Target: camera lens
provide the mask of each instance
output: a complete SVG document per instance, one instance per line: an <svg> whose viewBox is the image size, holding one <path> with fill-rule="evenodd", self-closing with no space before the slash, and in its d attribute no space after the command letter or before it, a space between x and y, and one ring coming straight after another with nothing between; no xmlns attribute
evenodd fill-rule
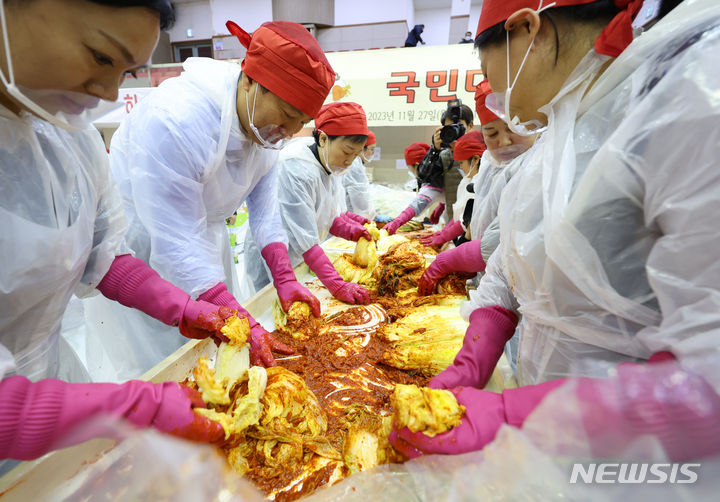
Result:
<svg viewBox="0 0 720 502"><path fill-rule="evenodd" d="M448 146L455 141L465 134L465 126L462 124L453 124L447 125L442 127L440 134L441 142L443 146Z"/></svg>

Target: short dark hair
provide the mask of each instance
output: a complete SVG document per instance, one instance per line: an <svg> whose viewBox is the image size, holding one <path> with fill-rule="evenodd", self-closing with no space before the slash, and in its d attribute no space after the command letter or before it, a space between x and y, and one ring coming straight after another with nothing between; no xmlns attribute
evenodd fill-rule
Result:
<svg viewBox="0 0 720 502"><path fill-rule="evenodd" d="M172 27L175 22L175 9L170 0L88 0L92 2L108 6L121 8L124 7L143 7L148 8L158 13L160 17L160 26L161 30L166 30Z"/></svg>
<svg viewBox="0 0 720 502"><path fill-rule="evenodd" d="M472 110L468 105L462 104L460 108L461 108L461 116L460 118L469 124L474 122L474 114ZM441 125L445 125L445 121L448 117L447 116L448 112L446 109L441 116Z"/></svg>
<svg viewBox="0 0 720 502"><path fill-rule="evenodd" d="M351 135L330 135L326 133L329 141L333 141L339 138L343 138L347 139L351 142L356 144L363 143L367 142L368 136L366 135L357 134ZM319 145L320 132L316 128L313 132L313 136L315 140L315 143Z"/></svg>

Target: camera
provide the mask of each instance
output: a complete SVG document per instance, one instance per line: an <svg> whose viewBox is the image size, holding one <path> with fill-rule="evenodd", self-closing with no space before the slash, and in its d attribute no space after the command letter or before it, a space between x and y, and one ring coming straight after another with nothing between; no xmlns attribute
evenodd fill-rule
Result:
<svg viewBox="0 0 720 502"><path fill-rule="evenodd" d="M440 133L441 142L441 146L445 148L449 147L451 143L455 141L465 134L466 130L465 125L460 123L461 117L461 99L454 99L448 101L447 109L444 115L448 119L452 120L452 124L443 126Z"/></svg>

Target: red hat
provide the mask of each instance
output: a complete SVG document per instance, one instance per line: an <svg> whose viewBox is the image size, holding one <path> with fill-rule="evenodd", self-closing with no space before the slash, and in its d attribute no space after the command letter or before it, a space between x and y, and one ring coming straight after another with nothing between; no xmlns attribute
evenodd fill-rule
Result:
<svg viewBox="0 0 720 502"><path fill-rule="evenodd" d="M268 22L261 25L251 36L232 21L228 21L226 25L231 34L235 35L247 49L247 54L242 63L243 72L274 94L299 110L311 116L315 117L334 84L335 73L315 38L300 24L284 21Z"/></svg>
<svg viewBox="0 0 720 502"><path fill-rule="evenodd" d="M364 110L359 104L351 102L333 102L321 108L315 119L315 128L331 136L352 135L369 135L366 117Z"/></svg>
<svg viewBox="0 0 720 502"><path fill-rule="evenodd" d="M374 133L372 131L368 130L368 138L366 142L365 146L370 146L377 143L376 137Z"/></svg>
<svg viewBox="0 0 720 502"><path fill-rule="evenodd" d="M483 125L499 118L490 110L486 107L485 102L487 96L493 92L487 79L485 79L476 86L475 93L475 100L476 110L480 123Z"/></svg>
<svg viewBox="0 0 720 502"><path fill-rule="evenodd" d="M482 155L486 149L482 133L479 131L472 131L465 134L458 139L453 150L453 160L458 161L468 160L477 155L483 156Z"/></svg>
<svg viewBox="0 0 720 502"><path fill-rule="evenodd" d="M407 165L412 165L420 163L430 149L430 145L420 142L415 142L406 147L404 154L405 160Z"/></svg>
<svg viewBox="0 0 720 502"><path fill-rule="evenodd" d="M633 40L632 23L633 19L643 4L643 0L614 0L615 5L620 11L595 41L595 48L596 52L614 57L618 56ZM589 4L596 0L484 0L482 7L476 37L489 28L506 20L515 12L524 8L528 8L537 10L552 3L554 8L568 6Z"/></svg>

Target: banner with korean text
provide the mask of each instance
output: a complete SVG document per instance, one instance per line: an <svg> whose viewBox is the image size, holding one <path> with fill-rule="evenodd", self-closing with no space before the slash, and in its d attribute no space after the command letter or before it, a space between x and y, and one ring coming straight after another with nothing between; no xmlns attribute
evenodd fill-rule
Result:
<svg viewBox="0 0 720 502"><path fill-rule="evenodd" d="M359 103L366 111L369 127L392 126L437 126L448 100L459 98L475 112L474 95L475 87L483 78L479 59L471 44L342 52L325 54L336 72L336 82L326 102L343 101L353 101Z"/></svg>

